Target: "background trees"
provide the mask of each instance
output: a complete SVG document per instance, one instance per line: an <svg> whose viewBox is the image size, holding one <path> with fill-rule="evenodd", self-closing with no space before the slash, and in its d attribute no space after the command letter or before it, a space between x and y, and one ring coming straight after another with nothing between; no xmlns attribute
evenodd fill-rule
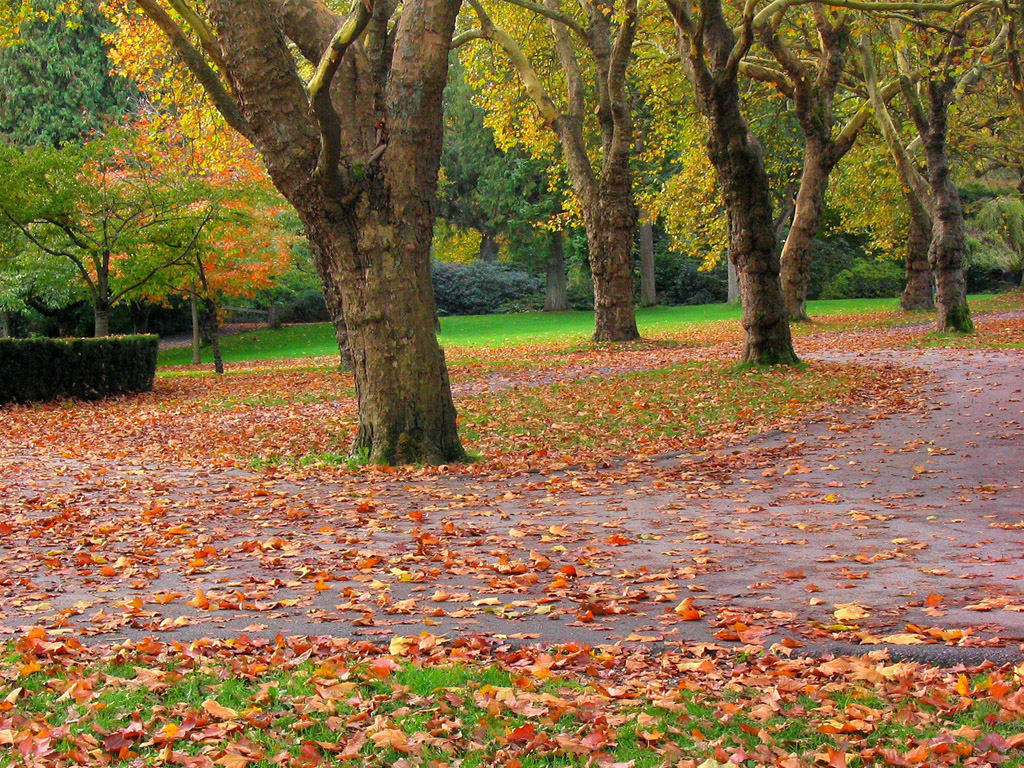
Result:
<svg viewBox="0 0 1024 768"><path fill-rule="evenodd" d="M63 262L64 271L70 269L93 309L95 336L108 335L111 307L143 289L162 272L192 257L202 233L213 217L213 208L200 189L177 176L165 174L135 153L121 151L119 138L94 141L80 148L37 148L26 151L0 147L0 176L6 181L0 188L0 216L5 221L11 242L7 250L18 252L9 269L27 269L45 274L61 269L47 262Z"/></svg>

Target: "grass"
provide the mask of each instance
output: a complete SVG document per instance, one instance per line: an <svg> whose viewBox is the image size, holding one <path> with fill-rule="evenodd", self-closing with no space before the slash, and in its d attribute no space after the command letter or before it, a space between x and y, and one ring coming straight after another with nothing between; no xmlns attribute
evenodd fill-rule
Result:
<svg viewBox="0 0 1024 768"><path fill-rule="evenodd" d="M851 768L873 764L888 751L898 755L918 750L918 763L934 756L984 754L987 733L1012 738L1024 729L1024 719L1012 703L1014 686L1005 682L997 693L990 676L963 677L966 693L956 693L957 675L931 671L920 690L910 684L913 669L878 692L853 675L832 679L809 666L788 668L783 677L795 683L781 693L761 671L748 677L749 663L734 661L731 675L719 668L633 689L628 696L608 693L615 685L606 670L598 676L584 654L585 671L562 667L549 656L524 670L522 665L437 659L414 661L381 655L371 658L285 659L275 653L274 663L250 663L243 659L188 657L179 664L146 669L142 658L132 663L40 664L27 674L11 660L0 666L0 680L17 677L17 683L0 682L1 724L9 717L9 736L49 744L36 765L78 764L131 765L187 763L189 757L206 757L204 764L264 768L279 764L411 765L516 766L531 768L601 764L626 764L641 768L713 759L726 766L726 757L741 765L791 755L807 766L842 752ZM1019 750L995 756L1010 768L1022 765ZM0 767L19 763L12 750L0 752Z"/></svg>
<svg viewBox="0 0 1024 768"><path fill-rule="evenodd" d="M555 342L576 343L588 340L593 331L593 312L569 311L557 313L532 312L513 314L442 318L439 338L442 345L463 348L498 348ZM221 344L225 362L286 359L337 355L333 326L329 322L247 332L224 338ZM721 304L693 306L656 307L637 310L637 322L642 335L648 336L668 334L686 327L740 319L740 307ZM863 314L893 311L897 310L897 299L860 299L809 302L809 311L812 316ZM159 361L162 366L191 364L191 351L188 347L161 351ZM204 350L203 361L209 361L209 350Z"/></svg>

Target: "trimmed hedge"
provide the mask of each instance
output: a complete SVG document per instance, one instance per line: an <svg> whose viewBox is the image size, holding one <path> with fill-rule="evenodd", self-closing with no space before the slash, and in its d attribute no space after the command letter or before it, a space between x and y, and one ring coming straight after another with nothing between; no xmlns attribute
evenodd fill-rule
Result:
<svg viewBox="0 0 1024 768"><path fill-rule="evenodd" d="M148 391L152 389L157 359L158 337L154 335L98 338L55 339L51 338L19 339L0 339L0 403L42 401L68 397L87 399Z"/></svg>

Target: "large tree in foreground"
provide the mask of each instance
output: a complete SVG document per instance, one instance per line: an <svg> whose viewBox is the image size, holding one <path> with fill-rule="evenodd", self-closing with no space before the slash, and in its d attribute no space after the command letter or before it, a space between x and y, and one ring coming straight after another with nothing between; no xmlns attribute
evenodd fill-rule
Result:
<svg viewBox="0 0 1024 768"><path fill-rule="evenodd" d="M359 422L354 448L376 462L444 462L463 458L444 358L435 335L435 305L431 287L429 257L442 132L442 95L448 73L448 53L460 0L406 0L398 13L394 0L358 1L348 15L339 15L317 0L209 0L204 17L187 2L134 1L158 25L230 124L255 144L275 185L298 212L315 249L329 308L347 330L358 400Z"/></svg>

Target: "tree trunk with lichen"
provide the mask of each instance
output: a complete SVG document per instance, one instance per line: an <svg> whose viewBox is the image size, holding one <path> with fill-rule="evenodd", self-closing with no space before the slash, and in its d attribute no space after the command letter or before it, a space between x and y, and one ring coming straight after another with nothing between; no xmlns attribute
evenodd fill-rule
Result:
<svg viewBox="0 0 1024 768"><path fill-rule="evenodd" d="M809 322L807 311L807 297L811 276L811 256L825 206L825 200L830 174L835 165L832 159L830 150L812 137L807 137L801 180L796 198L792 223L781 252L781 284L788 314L792 321Z"/></svg>
<svg viewBox="0 0 1024 768"><path fill-rule="evenodd" d="M740 362L760 365L795 364L799 362L792 345L787 314L780 284L780 258L778 253L768 179L759 142L750 132L739 110L738 89L734 82L731 87L722 88L717 84L708 92L709 140L709 156L718 176L729 217L729 254L737 272L743 309L742 325L746 334Z"/></svg>
<svg viewBox="0 0 1024 768"><path fill-rule="evenodd" d="M628 174L623 173L621 178L605 179L600 187L596 198L585 205L583 212L588 245L588 256L594 283L595 341L619 342L640 339L635 318L633 252L633 243L637 218Z"/></svg>

